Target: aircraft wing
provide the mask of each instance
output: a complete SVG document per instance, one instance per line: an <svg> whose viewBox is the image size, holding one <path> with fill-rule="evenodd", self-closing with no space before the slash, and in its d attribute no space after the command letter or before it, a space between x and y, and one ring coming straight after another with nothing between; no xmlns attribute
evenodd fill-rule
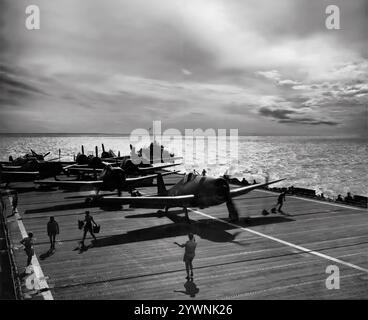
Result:
<svg viewBox="0 0 368 320"><path fill-rule="evenodd" d="M0 172L0 181L9 181L14 182L27 181L31 181L38 178L39 176L39 172L34 172L16 171L4 171Z"/></svg>
<svg viewBox="0 0 368 320"><path fill-rule="evenodd" d="M154 174L145 176L130 178L126 178L126 182L130 184L137 184L135 183L139 182L147 180L151 180L155 178L157 178L158 174ZM161 176L172 175L170 174L178 173L175 171L170 172L162 173Z"/></svg>
<svg viewBox="0 0 368 320"><path fill-rule="evenodd" d="M100 159L104 162L113 163L120 162L126 157L122 156L124 157L118 157L106 158L102 158Z"/></svg>
<svg viewBox="0 0 368 320"><path fill-rule="evenodd" d="M140 177L128 178L126 178L126 182L130 184L130 183L135 184L135 183L147 180L151 180L157 177L157 174L152 174L154 175L149 175Z"/></svg>
<svg viewBox="0 0 368 320"><path fill-rule="evenodd" d="M139 167L139 171L144 172L148 172L156 170L158 170L174 166L181 165L181 163L175 163L171 164L166 164L158 165L154 165L151 167Z"/></svg>
<svg viewBox="0 0 368 320"><path fill-rule="evenodd" d="M3 170L21 170L22 168L22 166L18 166L6 165L7 166L3 166Z"/></svg>
<svg viewBox="0 0 368 320"><path fill-rule="evenodd" d="M88 164L79 165L75 163L71 163L73 164L68 165L62 168L65 170L70 170L72 168L88 168Z"/></svg>
<svg viewBox="0 0 368 320"><path fill-rule="evenodd" d="M57 187L82 187L86 186L95 187L99 187L103 185L103 181L102 180L92 181L67 181L47 180L37 180L33 183L44 186Z"/></svg>
<svg viewBox="0 0 368 320"><path fill-rule="evenodd" d="M277 180L265 183L250 185L243 187L232 189L231 188L230 193L231 197L236 197L247 193L255 189L259 188L272 184L285 180L286 179L281 179Z"/></svg>
<svg viewBox="0 0 368 320"><path fill-rule="evenodd" d="M33 172L21 171L2 171L1 173L3 177L36 177L40 174L39 173L38 171Z"/></svg>
<svg viewBox="0 0 368 320"><path fill-rule="evenodd" d="M103 197L103 201L108 203L125 205L123 204L129 204L137 206L141 206L148 207L152 206L153 208L160 207L187 207L191 206L193 201L195 197L194 195L184 195L180 196L149 196L127 197L119 197L111 196Z"/></svg>
<svg viewBox="0 0 368 320"><path fill-rule="evenodd" d="M82 167L71 167L67 169L70 172L92 173L97 172L95 173L99 173L103 171L103 169L97 169Z"/></svg>

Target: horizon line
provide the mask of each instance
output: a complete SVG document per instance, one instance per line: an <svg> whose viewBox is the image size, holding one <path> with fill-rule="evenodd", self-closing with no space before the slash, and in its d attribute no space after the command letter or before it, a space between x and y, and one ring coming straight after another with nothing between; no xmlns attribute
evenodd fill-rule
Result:
<svg viewBox="0 0 368 320"><path fill-rule="evenodd" d="M24 135L43 135L64 136L128 136L132 133L111 133L89 132L72 132L68 133L56 132L0 132L0 136L8 136L15 135L19 136ZM328 134L324 135L319 134L314 135L308 134L287 134L255 133L246 133L242 132L244 133L239 133L239 136L273 136L277 137L286 136L290 137L294 136L307 137L334 137L367 138L358 134L335 135Z"/></svg>

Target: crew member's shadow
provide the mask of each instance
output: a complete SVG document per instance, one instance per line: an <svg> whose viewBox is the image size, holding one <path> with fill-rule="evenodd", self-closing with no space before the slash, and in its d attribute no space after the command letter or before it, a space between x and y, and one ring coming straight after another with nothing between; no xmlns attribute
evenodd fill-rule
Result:
<svg viewBox="0 0 368 320"><path fill-rule="evenodd" d="M265 208L262 212L262 215L265 216L270 214L270 213L275 214L279 214L285 216L291 216L291 215L287 213L280 209L281 210L276 210L276 208L272 208L269 213L266 209Z"/></svg>
<svg viewBox="0 0 368 320"><path fill-rule="evenodd" d="M53 250L49 249L48 251L40 255L40 259L43 260L44 260L49 257L53 255L55 252L55 250Z"/></svg>
<svg viewBox="0 0 368 320"><path fill-rule="evenodd" d="M181 290L175 290L174 292L184 293L184 294L188 295L193 298L194 298L197 293L198 295L199 289L193 281L189 281L189 279L184 285L185 291Z"/></svg>
<svg viewBox="0 0 368 320"><path fill-rule="evenodd" d="M278 212L282 215L287 216L291 216L291 215L282 210L281 210Z"/></svg>
<svg viewBox="0 0 368 320"><path fill-rule="evenodd" d="M72 250L75 251L80 251L77 253L81 254L87 251L89 251L87 250L93 247L93 246L92 242L90 245L86 246L87 245L82 245L82 242L79 242L77 247L74 249Z"/></svg>

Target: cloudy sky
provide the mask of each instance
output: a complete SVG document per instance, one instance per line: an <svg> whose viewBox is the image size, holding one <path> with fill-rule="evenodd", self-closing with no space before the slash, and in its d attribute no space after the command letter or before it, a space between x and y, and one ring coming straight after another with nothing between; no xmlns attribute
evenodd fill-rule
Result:
<svg viewBox="0 0 368 320"><path fill-rule="evenodd" d="M367 135L368 75L368 2L364 0L277 0L88 0L0 0L0 132L86 132L127 133L136 128L149 128L154 120L161 120L164 128L237 128L244 134ZM30 31L25 28L25 9L28 4L37 4L41 12L41 29ZM341 15L341 30L328 30L325 26L327 4L339 5Z"/></svg>

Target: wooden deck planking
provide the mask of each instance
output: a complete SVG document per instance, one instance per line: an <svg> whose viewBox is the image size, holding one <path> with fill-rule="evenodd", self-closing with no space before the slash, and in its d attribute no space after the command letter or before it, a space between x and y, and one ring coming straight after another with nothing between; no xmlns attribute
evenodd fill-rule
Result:
<svg viewBox="0 0 368 320"><path fill-rule="evenodd" d="M327 266L335 263L268 239L208 218L190 211L191 225L187 225L180 210L171 209L169 217L158 217L155 209L130 209L126 207L118 211L104 211L97 207L89 209L97 223L101 224L101 233L95 246L82 253L76 249L83 233L77 227L77 220L83 217L84 207L77 204L83 200L67 198L81 193L56 191L30 191L19 194L19 208L26 230L34 232L36 239L36 253L44 273L49 278L48 283L53 286L52 293L55 299L193 299L184 293L185 272L182 260L183 250L174 245L173 241L184 242L190 230L197 235L198 247L195 261L195 282L199 289L195 297L199 299L291 299L316 298L331 299L368 297L368 274L340 264L341 290L327 290L325 286ZM271 215L264 217L260 214L265 207L268 211L276 204L277 194L256 190L234 201L242 217L253 216L249 225L240 221L241 226L320 252L368 269L368 237L366 233L368 222L367 210L363 209L358 210L335 206L322 202L314 202L288 196L284 208L290 216ZM59 223L61 231L55 254L43 260L40 256L49 249L46 224L52 214ZM198 210L217 218L227 218L227 210L225 205ZM21 238L16 221L9 220L13 244L17 244ZM15 254L18 269L22 269L26 260L23 250L17 250ZM156 193L156 187L141 189L146 193ZM164 177L165 181L175 182L178 177ZM87 238L86 245L91 240Z"/></svg>

